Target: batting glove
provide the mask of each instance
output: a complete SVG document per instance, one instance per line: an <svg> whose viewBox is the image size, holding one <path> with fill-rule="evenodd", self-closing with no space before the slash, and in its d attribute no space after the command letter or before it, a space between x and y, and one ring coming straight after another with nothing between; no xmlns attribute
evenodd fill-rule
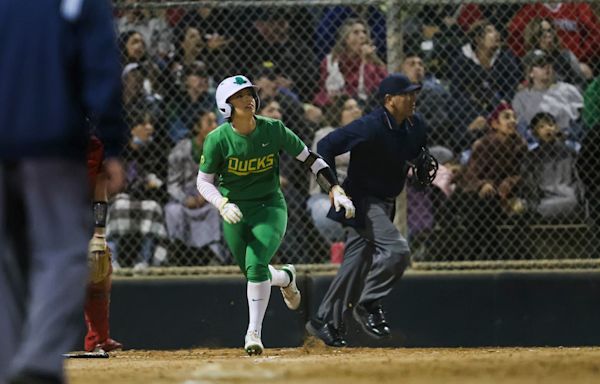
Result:
<svg viewBox="0 0 600 384"><path fill-rule="evenodd" d="M223 198L219 206L219 211L225 222L231 224L235 224L241 221L243 215L241 211L237 205L233 203L229 203L227 198Z"/></svg>
<svg viewBox="0 0 600 384"><path fill-rule="evenodd" d="M345 192L341 186L336 185L331 188L330 193L334 207L336 212L339 212L341 208L345 208L345 218L349 219L355 216L355 208L350 198L346 196Z"/></svg>

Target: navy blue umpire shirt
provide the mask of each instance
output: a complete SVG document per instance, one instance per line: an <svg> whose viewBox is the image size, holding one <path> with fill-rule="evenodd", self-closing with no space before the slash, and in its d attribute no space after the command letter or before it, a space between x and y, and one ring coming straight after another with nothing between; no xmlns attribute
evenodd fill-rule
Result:
<svg viewBox="0 0 600 384"><path fill-rule="evenodd" d="M383 106L344 127L335 130L323 138L317 145L317 151L335 172L335 156L351 151L347 177L344 181L342 186L347 194L351 197L356 209L356 217L351 219L346 219L342 208L339 213L332 207L328 213L328 217L343 224L360 228L364 228L365 202L368 197L374 197L386 200L394 199L402 191L405 184L408 168L407 162L417 157L422 149L426 144L427 132L425 123L422 117L416 113L410 117L412 124L406 119L399 125L392 115Z"/></svg>
<svg viewBox="0 0 600 384"><path fill-rule="evenodd" d="M56 156L84 160L89 138L89 126L85 117L90 117L104 146L106 157L118 155L127 139L127 130L122 116L121 67L117 46L111 6L109 0L0 0L0 160Z"/></svg>

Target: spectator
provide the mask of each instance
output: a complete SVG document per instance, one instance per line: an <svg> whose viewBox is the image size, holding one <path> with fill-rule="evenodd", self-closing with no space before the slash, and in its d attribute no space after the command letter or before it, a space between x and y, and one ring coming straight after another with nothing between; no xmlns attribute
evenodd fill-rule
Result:
<svg viewBox="0 0 600 384"><path fill-rule="evenodd" d="M311 99L315 90L317 78L317 62L308 36L303 37L303 30L312 25L308 21L298 26L294 26L294 17L305 21L305 15L299 10L287 10L280 8L263 8L257 10L256 18L250 30L243 39L238 40L235 47L236 51L234 69L238 72L256 72L256 67L248 67L248 63L272 68L275 74L275 81L278 88L286 88L299 97L300 101L304 102ZM288 123L293 123L291 115L287 115Z"/></svg>
<svg viewBox="0 0 600 384"><path fill-rule="evenodd" d="M191 27L199 31L202 41L203 41L200 56L207 65L207 70L212 79L221 79L231 72L241 70L232 66L233 54L235 45L234 42L244 38L245 41L244 29L240 18L236 17L235 9L205 7L197 7L197 8L189 10L179 22L177 28L184 29Z"/></svg>
<svg viewBox="0 0 600 384"><path fill-rule="evenodd" d="M378 6L372 5L364 5L346 6L341 5L337 6L329 6L325 8L316 28L314 40L315 42L314 47L318 60L322 60L335 44L336 40L336 32L345 21L350 18L362 19L367 21L369 28L372 32L374 44L380 57L386 57L386 16Z"/></svg>
<svg viewBox="0 0 600 384"><path fill-rule="evenodd" d="M385 64L377 55L365 22L358 19L351 18L346 20L338 30L336 43L331 52L321 61L320 70L319 90L313 102L320 107L332 103L332 98L344 94L354 97L364 103L376 90L378 85L387 74Z"/></svg>
<svg viewBox="0 0 600 384"><path fill-rule="evenodd" d="M552 113L555 117L559 127L570 139L581 140L581 129L579 124L580 110L583 106L583 97L579 90L574 85L562 82L556 80L551 60L543 51L534 51L524 63L528 86L516 94L513 100L514 109L522 126L529 126L533 116L540 112Z"/></svg>
<svg viewBox="0 0 600 384"><path fill-rule="evenodd" d="M465 258L491 257L491 253L497 249L497 227L507 215L517 215L524 212L525 206L517 191L521 181L521 165L527 151L526 142L516 129L517 122L514 110L507 102L501 102L488 117L489 128L485 135L473 144L472 154L464 170L456 178L456 192L453 196L458 215L462 217L465 228Z"/></svg>
<svg viewBox="0 0 600 384"><path fill-rule="evenodd" d="M311 215L312 221L320 233L322 237L328 241L328 245L344 240L344 231L341 224L326 217L330 207L329 195L323 192L315 181L311 179L309 192L310 196L307 202L307 208ZM336 129L344 126L363 116L363 110L360 106L357 100L347 95L343 95L336 98L333 102L326 110L326 120L327 126L318 130L315 134L312 145L313 152L317 151L317 145L320 140ZM347 152L335 157L335 163L339 182L343 183L347 175L347 171L351 153Z"/></svg>
<svg viewBox="0 0 600 384"><path fill-rule="evenodd" d="M183 83L178 93L174 93L176 96L172 98L169 107L169 136L172 142L176 143L189 136L190 133L197 124L196 118L201 111L216 111L215 99L214 94L209 89L209 76L203 66L196 64L192 64L183 70Z"/></svg>
<svg viewBox="0 0 600 384"><path fill-rule="evenodd" d="M179 22L179 26L191 26L204 33L203 37L208 46L217 49L228 47L233 39L237 39L242 37L244 32L243 21L241 18L236 18L235 9L219 8L202 6L188 10Z"/></svg>
<svg viewBox="0 0 600 384"><path fill-rule="evenodd" d="M545 219L565 219L574 213L582 200L583 189L575 167L576 153L565 142L564 137L557 125L555 118L548 112L539 112L531 120L530 129L537 142L531 146L524 163L523 172L529 191L527 205L530 210Z"/></svg>
<svg viewBox="0 0 600 384"><path fill-rule="evenodd" d="M444 80L450 71L449 65L454 57L460 53L460 48L464 40L464 33L457 23L456 15L461 6L457 5L446 4L444 5L425 5L413 16L409 16L404 19L402 26L405 52L421 52L419 55L426 64L428 72Z"/></svg>
<svg viewBox="0 0 600 384"><path fill-rule="evenodd" d="M557 76L558 80L576 85L581 89L583 89L588 79L592 77L591 68L586 64L580 63L576 56L568 49L564 48L558 37L556 30L550 19L534 18L527 26L524 31L525 49L528 52L523 61L527 61L529 55L535 55L535 50L542 50L548 57L552 64Z"/></svg>
<svg viewBox="0 0 600 384"><path fill-rule="evenodd" d="M252 74L254 82L259 88L259 95L261 99L273 99L278 102L283 116L285 116L286 124L295 133L309 146L312 135L312 129L304 117L304 108L298 97L288 92L279 85L277 71L273 63L262 63L255 69Z"/></svg>
<svg viewBox="0 0 600 384"><path fill-rule="evenodd" d="M147 59L146 50L146 44L144 41L143 36L138 32L133 30L129 30L131 31L123 32L119 37L119 44L121 52L122 60L124 65L134 62L139 63Z"/></svg>
<svg viewBox="0 0 600 384"><path fill-rule="evenodd" d="M582 113L586 131L591 130L591 128L600 124L600 76L598 76L588 85L586 89L583 97L584 101L583 102L584 104Z"/></svg>
<svg viewBox="0 0 600 384"><path fill-rule="evenodd" d="M432 256L440 253L445 255L454 251L449 248L457 245L447 243L441 250L437 242L441 234L432 230L438 226L444 233L449 227L456 226L456 219L452 207L451 197L456 187L454 177L460 170L460 166L456 160L455 155L449 149L439 146L434 146L429 148L430 153L439 161L439 167L431 188L426 190L419 190L409 182L407 186L407 194L406 213L409 237L411 241L411 247L417 251L413 255L413 259L423 257L425 249L421 246L427 246L427 254Z"/></svg>
<svg viewBox="0 0 600 384"><path fill-rule="evenodd" d="M150 263L157 265L165 261L167 252L162 243L166 240L166 231L161 203L165 196L163 185L164 172L161 168L166 161L157 154L161 153L153 142L154 129L151 115L146 110L140 109L128 111L128 117L131 133L128 148L124 155L126 184L125 190L112 198L109 206L106 233L116 266L125 259L122 249L120 240L125 236L141 236L141 251L134 268L141 270L147 268ZM109 194L115 193L109 182Z"/></svg>
<svg viewBox="0 0 600 384"><path fill-rule="evenodd" d="M515 14L522 6L518 4L508 4L506 3L490 4L485 5L481 4L466 3L468 4L461 4L458 9L456 18L458 24L465 32L469 30L473 24L481 20L488 20L499 28L499 31L504 39L508 35L506 30L509 23Z"/></svg>
<svg viewBox="0 0 600 384"><path fill-rule="evenodd" d="M162 97L154 92L146 86L148 77L146 71L147 67L143 66L136 62L128 63L122 70L123 94L123 103L126 110L144 109L149 111L152 115L157 117L162 116Z"/></svg>
<svg viewBox="0 0 600 384"><path fill-rule="evenodd" d="M224 250L221 242L222 238L219 212L215 207L207 203L197 190L196 181L205 136L217 127L216 114L211 110L202 110L197 113L193 130L194 136L180 141L172 150L168 158L168 171L167 188L170 200L165 207L165 220L170 238L179 240L187 247L193 250L200 251L203 256L210 258L216 255L221 263L225 263L227 254ZM198 260L194 260L194 264L198 264ZM211 250L214 255L210 255Z"/></svg>
<svg viewBox="0 0 600 384"><path fill-rule="evenodd" d="M600 46L600 23L590 4L583 3L537 3L524 5L514 17L509 26L509 38L508 42L513 52L519 56L523 56L526 52L525 42L523 34L530 21L536 17L551 20L564 47L572 51L579 60L585 63L593 63L597 59Z"/></svg>
<svg viewBox="0 0 600 384"><path fill-rule="evenodd" d="M128 65L136 64L143 75L143 90L145 95L151 95L159 100L163 97L158 93L159 67L147 56L146 45L141 34L136 31L129 31L121 34L119 38L119 43L123 64L126 69Z"/></svg>
<svg viewBox="0 0 600 384"><path fill-rule="evenodd" d="M583 141L581 151L577 160L577 168L582 181L586 189L586 195L590 197L588 200L589 204L589 215L592 225L592 231L591 235L593 247L592 250L596 255L600 248L600 200L596 197L600 195L600 125L595 125L590 127L588 132Z"/></svg>
<svg viewBox="0 0 600 384"><path fill-rule="evenodd" d="M164 16L161 11L157 11L157 15L152 15L148 9L137 8L125 9L117 21L117 27L120 34L133 31L140 34L150 54L161 58L165 58L171 48L171 41L172 35L171 30ZM126 0L124 5L131 5L137 2L135 0Z"/></svg>
<svg viewBox="0 0 600 384"><path fill-rule="evenodd" d="M184 69L197 66L206 68L207 64L204 57L202 56L202 52L205 47L205 43L199 30L193 26L185 25L176 29L174 52L171 52L167 61L165 77L162 81L164 85L170 87L165 89L164 94L170 98L177 96L178 90L182 89L184 81Z"/></svg>
<svg viewBox="0 0 600 384"><path fill-rule="evenodd" d="M460 87L461 79L468 78L476 78L484 87L489 88L487 94L500 99L512 97L521 78L518 59L508 51L503 48L501 37L494 25L489 22L483 20L472 25L468 35L468 42L461 49L461 54L457 56L452 69L451 78L452 86Z"/></svg>
<svg viewBox="0 0 600 384"><path fill-rule="evenodd" d="M478 136L486 126L486 117L491 111L502 99L511 99L522 76L518 60L513 54L501 47L500 36L494 25L484 20L474 24L469 33L469 42L461 48L461 53L455 57L451 66L450 81L450 90L454 103L452 109L453 124L458 127L468 126L466 132L463 131L464 138L458 151L471 144L470 136Z"/></svg>
<svg viewBox="0 0 600 384"><path fill-rule="evenodd" d="M279 120L283 118L281 106L280 106L279 102L272 98L266 98L261 101L260 115L271 118Z"/></svg>
<svg viewBox="0 0 600 384"><path fill-rule="evenodd" d="M417 100L417 110L423 117L430 131L430 144L435 145L442 145L451 148L455 146L459 133L454 131L454 127L450 121L450 94L441 84L439 80L431 73L426 73L425 67L419 51L405 52L401 65L400 72L404 73L413 83L423 84Z"/></svg>

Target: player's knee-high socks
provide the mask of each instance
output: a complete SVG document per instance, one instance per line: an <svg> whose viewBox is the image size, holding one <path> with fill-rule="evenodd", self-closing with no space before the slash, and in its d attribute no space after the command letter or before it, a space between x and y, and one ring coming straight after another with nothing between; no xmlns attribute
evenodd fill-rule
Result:
<svg viewBox="0 0 600 384"><path fill-rule="evenodd" d="M101 282L93 284L88 284L86 295L84 310L87 333L85 338L84 347L86 351L93 351L97 345L105 342L109 337L109 313L111 282L111 276L109 275Z"/></svg>
<svg viewBox="0 0 600 384"><path fill-rule="evenodd" d="M283 270L279 270L270 265L268 266L271 276L271 286L283 287L287 287L290 284L291 280L291 276L287 272Z"/></svg>
<svg viewBox="0 0 600 384"><path fill-rule="evenodd" d="M247 295L249 311L249 323L247 332L257 332L260 336L262 328L262 324L269 300L271 291L271 284L269 280L258 283L248 281L247 290Z"/></svg>

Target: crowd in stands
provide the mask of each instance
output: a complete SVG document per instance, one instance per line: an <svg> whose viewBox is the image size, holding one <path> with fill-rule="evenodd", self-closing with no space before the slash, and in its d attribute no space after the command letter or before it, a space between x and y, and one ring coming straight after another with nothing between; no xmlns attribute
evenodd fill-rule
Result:
<svg viewBox="0 0 600 384"><path fill-rule="evenodd" d="M111 197L108 231L116 263L142 269L150 265L230 264L231 257L222 243L219 212L199 195L194 183L205 136L224 121L216 108L214 92L219 80L237 73L246 74L260 89L260 115L280 119L313 149L326 134L358 118L375 107L375 91L387 73L385 12L377 6L331 6L320 8L172 8L168 9L122 8L115 13L123 66L124 104L131 135L124 157L127 188ZM412 82L423 84L416 107L430 129L429 147L441 163L434 189L423 193L409 187L409 228L411 237L429 233L434 227L466 227L467 260L491 252L481 244L494 247L496 224L524 220L570 220L583 217L586 204L586 182L578 173L579 154L590 153L590 146L600 146L587 137L600 128L600 20L590 3L548 3L544 4L422 5L402 19L403 56L395 71L405 73ZM327 261L331 245L344 240L342 227L325 217L330 199L292 158L281 157L281 184L289 206L289 223L278 261L285 262ZM349 153L335 159L341 183L350 161Z"/></svg>

